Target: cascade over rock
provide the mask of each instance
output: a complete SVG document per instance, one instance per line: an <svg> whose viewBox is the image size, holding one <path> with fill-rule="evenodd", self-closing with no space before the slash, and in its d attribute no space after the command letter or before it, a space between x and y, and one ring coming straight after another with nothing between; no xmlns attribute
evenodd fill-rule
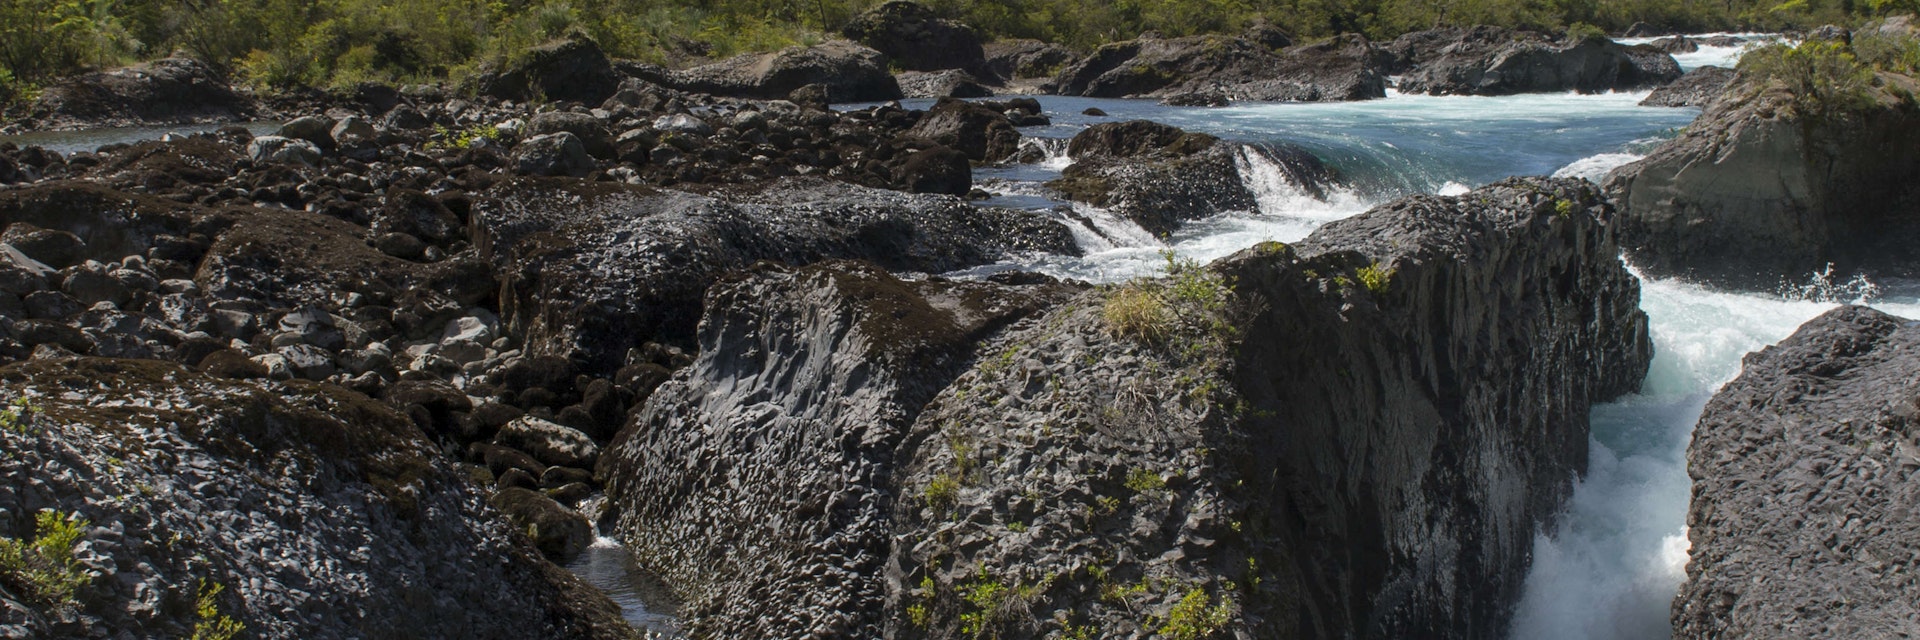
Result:
<svg viewBox="0 0 1920 640"><path fill-rule="evenodd" d="M1745 358L1741 375L1721 389L1705 407L1686 454L1693 488L1687 521L1690 562L1671 611L1675 639L1718 638L1899 637L1920 634L1920 575L1914 549L1920 549L1920 484L1914 481L1916 437L1920 437L1920 325L1864 307L1837 308L1805 324L1788 339Z"/></svg>
<svg viewBox="0 0 1920 640"><path fill-rule="evenodd" d="M1583 181L1508 180L1456 198L1416 196L1326 227L1295 248L1269 242L1207 267L1177 266L1171 279L1097 289L901 281L863 267L833 265L765 271L722 282L709 294L699 361L660 390L603 456L598 475L608 485L619 536L690 601L689 625L723 635L852 635L907 638L985 633L1025 639L1082 628L1104 637L1154 633L1170 620L1259 637L1481 637L1499 633L1521 586L1535 531L1550 522L1585 464L1589 406L1637 388L1651 354L1636 281L1618 261L1606 204Z"/></svg>
<svg viewBox="0 0 1920 640"><path fill-rule="evenodd" d="M1271 145L1255 148L1153 122L1141 120L1093 125L1070 140L1067 153L1075 162L1047 185L1066 198L1108 208L1157 236L1166 236L1187 222L1231 210L1250 211L1258 208L1256 196L1246 185L1247 154L1260 154L1262 160L1278 165L1289 181L1310 193L1320 193L1332 180L1333 172L1309 152L1293 146Z"/></svg>

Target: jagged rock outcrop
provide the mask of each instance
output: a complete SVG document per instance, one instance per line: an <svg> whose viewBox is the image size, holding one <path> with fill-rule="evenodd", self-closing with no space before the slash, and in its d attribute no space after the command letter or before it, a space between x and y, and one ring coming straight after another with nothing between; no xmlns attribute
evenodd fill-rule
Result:
<svg viewBox="0 0 1920 640"><path fill-rule="evenodd" d="M972 28L962 23L941 18L925 5L909 0L890 0L855 17L842 31L843 36L877 50L901 69L913 71L936 71L954 69L977 73L985 73L985 57L979 37Z"/></svg>
<svg viewBox="0 0 1920 640"><path fill-rule="evenodd" d="M810 47L790 47L781 51L759 54L746 54L718 62L645 79L683 91L761 99L785 99L804 87L816 85L829 102L857 102L891 100L903 97L897 83L887 70L884 55L874 50L848 41L831 41Z"/></svg>
<svg viewBox="0 0 1920 640"><path fill-rule="evenodd" d="M1297 46L1280 51L1246 39L1220 36L1197 36L1169 39L1147 38L1106 45L1061 72L1046 88L1059 95L1095 97L1159 97L1201 91L1221 92L1233 100L1312 101L1343 101L1385 97L1384 65L1389 57L1362 37L1349 34L1319 43Z"/></svg>
<svg viewBox="0 0 1920 640"><path fill-rule="evenodd" d="M899 637L941 636L971 625L1016 638L1088 628L1101 637L1168 632L1169 625L1261 637L1482 637L1500 633L1527 568L1534 531L1554 515L1586 461L1588 406L1635 389L1651 355L1636 282L1616 263L1604 202L1576 181L1509 181L1456 198L1414 197L1326 227L1295 248L1265 244L1211 266L1181 268L1171 281L1096 292L995 344L1006 355L957 379L916 422L899 509L893 630ZM1162 302L1145 325L1133 321L1142 294Z"/></svg>
<svg viewBox="0 0 1920 640"><path fill-rule="evenodd" d="M1177 265L1171 279L1084 291L1049 307L1055 286L901 282L873 270L833 266L747 275L714 288L702 328L701 361L657 393L602 460L622 538L696 605L684 612L693 628L722 635L848 635L907 638L986 634L1020 639L1069 632L1095 637L1219 631L1262 637L1478 637L1499 633L1525 573L1534 533L1559 507L1585 463L1589 405L1635 389L1651 354L1636 281L1617 261L1604 202L1582 181L1506 181L1458 198L1415 197L1327 227L1296 248L1267 243L1209 267ZM1047 309L998 333L978 329L1016 316L961 310L996 301Z"/></svg>
<svg viewBox="0 0 1920 640"><path fill-rule="evenodd" d="M1653 275L1677 275L1737 288L1771 289L1784 278L1797 281L1831 263L1841 271L1908 277L1920 272L1920 218L1911 214L1920 203L1920 156L1907 151L1920 147L1920 108L1897 95L1920 88L1911 77L1881 72L1878 87L1866 88L1857 103L1824 106L1815 96L1795 96L1781 86L1754 79L1739 79L1687 129L1644 159L1614 170L1605 181L1622 212L1621 235L1633 261Z"/></svg>
<svg viewBox="0 0 1920 640"><path fill-rule="evenodd" d="M89 359L36 360L0 368L7 401L23 400L35 410L0 432L9 455L0 456L0 536L25 541L36 538L35 515L43 511L86 521L70 548L77 570L88 573L65 606L48 600L47 584L0 569L0 633L30 637L187 637L201 620L195 602L209 592L219 614L244 624L248 636L266 638L636 638L612 601L542 557L484 503L482 492L437 453L431 442L404 417L358 394L325 384L222 382L165 362Z"/></svg>
<svg viewBox="0 0 1920 640"><path fill-rule="evenodd" d="M1725 94L1735 78L1736 72L1731 69L1708 65L1690 71L1674 81L1655 90L1639 104L1643 106L1687 107L1704 107Z"/></svg>
<svg viewBox="0 0 1920 640"><path fill-rule="evenodd" d="M1398 85L1403 92L1439 95L1503 95L1531 92L1577 91L1587 93L1658 86L1681 76L1680 68L1670 55L1656 49L1628 47L1602 37L1555 40L1536 34L1482 26L1469 28L1446 28L1404 35L1391 46L1408 70Z"/></svg>
<svg viewBox="0 0 1920 640"><path fill-rule="evenodd" d="M510 100L567 100L597 104L607 99L617 90L622 80L609 59L596 43L582 36L554 42L532 48L506 68L485 71L476 78L474 89L480 94Z"/></svg>
<svg viewBox="0 0 1920 640"><path fill-rule="evenodd" d="M257 109L252 101L238 94L212 70L200 62L187 58L166 58L128 67L85 74L62 80L48 87L26 108L23 119L35 130L53 130L104 127L237 121L252 117Z"/></svg>
<svg viewBox="0 0 1920 640"><path fill-rule="evenodd" d="M483 236L476 242L502 273L501 315L515 333L525 335L528 353L575 358L605 371L624 365L628 349L655 337L686 343L698 321L702 292L725 272L765 260L802 265L830 258L868 259L892 270L936 273L994 262L1015 252L1034 251L1074 254L1077 250L1067 229L1039 214L996 208L975 208L956 198L882 191L818 179L788 179L760 187L703 195L600 183L528 180L506 183L474 204L473 214Z"/></svg>
<svg viewBox="0 0 1920 640"><path fill-rule="evenodd" d="M725 280L711 289L700 331L701 356L661 389L610 449L598 472L607 483L616 532L644 566L657 570L687 602L681 613L695 634L719 637L877 637L888 593L885 582L895 453L922 406L971 363L984 339L1079 289L1052 283L1016 286L932 280L903 281L868 263L825 263L794 270L767 267Z"/></svg>
<svg viewBox="0 0 1920 640"><path fill-rule="evenodd" d="M1252 163L1270 165L1283 174L1285 179L1308 193L1317 193L1332 180L1332 172L1311 153L1295 147L1272 145L1253 147L1148 121L1097 124L1076 135L1069 143L1068 154L1075 162L1047 185L1066 198L1108 208L1157 236L1167 236L1184 223L1227 211L1250 211L1258 209L1257 195L1248 188L1244 173L1253 170Z"/></svg>
<svg viewBox="0 0 1920 640"><path fill-rule="evenodd" d="M961 151L974 162L995 163L1006 161L1019 151L1021 137L1007 113L1012 110L1017 115L1039 115L1040 107L1033 99L1018 100L1013 103L993 104L967 101L944 97L928 110L913 127L902 133L902 137L923 139Z"/></svg>
<svg viewBox="0 0 1920 640"><path fill-rule="evenodd" d="M1920 547L1920 485L1912 479L1920 464L1920 324L1863 307L1841 307L1803 325L1793 336L1744 359L1742 375L1723 387L1706 406L1686 455L1693 488L1687 531L1691 543L1688 576L1672 606L1674 637L1687 640L1718 638L1898 637L1920 635L1920 558L1914 554Z"/></svg>

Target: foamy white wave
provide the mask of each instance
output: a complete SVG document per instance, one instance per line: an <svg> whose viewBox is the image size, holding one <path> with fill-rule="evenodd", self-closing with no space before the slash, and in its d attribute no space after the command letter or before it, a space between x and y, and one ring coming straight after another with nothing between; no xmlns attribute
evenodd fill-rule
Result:
<svg viewBox="0 0 1920 640"><path fill-rule="evenodd" d="M1346 218L1366 210L1371 204L1344 185L1327 185L1322 189L1323 195L1317 195L1294 180L1286 168L1257 146L1248 145L1240 147L1234 160L1244 186L1254 194L1260 215L1324 222Z"/></svg>
<svg viewBox="0 0 1920 640"><path fill-rule="evenodd" d="M1023 137L1018 145L1023 149L1036 149L1042 152L1044 159L1034 164L1038 167L1053 171L1062 171L1072 163L1072 159L1067 154L1069 140L1062 138Z"/></svg>
<svg viewBox="0 0 1920 640"><path fill-rule="evenodd" d="M1551 176L1557 178L1582 178L1597 183L1602 182L1607 174L1616 168L1644 158L1644 155L1628 153L1604 153L1580 159L1556 171Z"/></svg>
<svg viewBox="0 0 1920 640"><path fill-rule="evenodd" d="M1458 182L1448 181L1441 185L1436 191L1436 195L1445 196L1456 196L1463 195L1471 191L1471 188L1464 184Z"/></svg>

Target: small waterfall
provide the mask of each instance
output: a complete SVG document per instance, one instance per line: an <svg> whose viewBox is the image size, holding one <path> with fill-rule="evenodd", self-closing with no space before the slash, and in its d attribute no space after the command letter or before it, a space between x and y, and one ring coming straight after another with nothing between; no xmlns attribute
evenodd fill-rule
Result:
<svg viewBox="0 0 1920 640"><path fill-rule="evenodd" d="M605 495L596 495L581 504L580 511L595 522L593 543L565 567L584 581L601 590L621 609L622 617L636 628L646 640L670 640L684 637L679 630L679 619L668 612L677 607L667 587L637 566L631 553L618 541L602 532L599 522L606 506Z"/></svg>
<svg viewBox="0 0 1920 640"><path fill-rule="evenodd" d="M1070 140L1062 138L1050 138L1022 137L1016 157L1023 158L1038 158L1029 163L1051 171L1061 171L1073 163L1067 152Z"/></svg>
<svg viewBox="0 0 1920 640"><path fill-rule="evenodd" d="M1551 174L1555 178L1583 178L1597 184L1603 182L1608 174L1614 169L1642 159L1644 155L1632 153L1602 153L1577 160Z"/></svg>
<svg viewBox="0 0 1920 640"><path fill-rule="evenodd" d="M1236 151L1235 162L1243 184L1255 197L1260 215L1304 219L1324 222L1341 219L1366 210L1372 204L1347 185L1336 184L1324 176L1276 158L1274 150L1256 145L1243 145Z"/></svg>

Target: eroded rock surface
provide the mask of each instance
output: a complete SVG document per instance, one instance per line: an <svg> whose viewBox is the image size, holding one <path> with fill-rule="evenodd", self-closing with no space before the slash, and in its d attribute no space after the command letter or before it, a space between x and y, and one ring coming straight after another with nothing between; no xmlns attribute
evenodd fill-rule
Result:
<svg viewBox="0 0 1920 640"><path fill-rule="evenodd" d="M1920 636L1920 560L1913 551L1920 546L1920 486L1912 477L1920 467L1920 323L1861 307L1841 307L1803 325L1793 336L1744 359L1742 375L1722 388L1706 406L1686 455L1693 488L1687 530L1691 545L1687 579L1673 603L1672 617L1676 639Z"/></svg>

